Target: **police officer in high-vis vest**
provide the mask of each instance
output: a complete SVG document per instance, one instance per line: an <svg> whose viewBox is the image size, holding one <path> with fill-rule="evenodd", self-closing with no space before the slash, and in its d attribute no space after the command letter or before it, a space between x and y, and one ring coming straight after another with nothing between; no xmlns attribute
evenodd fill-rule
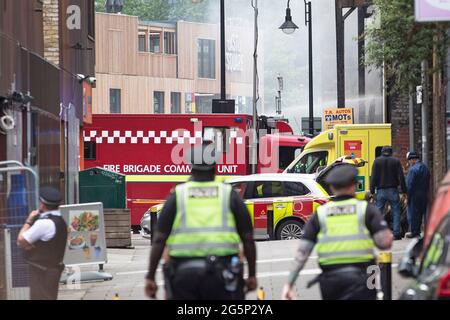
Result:
<svg viewBox="0 0 450 320"><path fill-rule="evenodd" d="M189 153L192 172L192 177L187 183L178 185L168 198L159 216L151 252L149 271L147 275L146 292L149 297L155 298L157 289L155 274L164 251L166 247L169 257L163 268L165 281L166 298L176 300L183 299L194 300L222 300L245 299L244 288L250 291L256 289L256 249L253 237L253 227L246 206L238 194L228 185L215 181L216 157L213 144L193 148ZM243 264L240 257L240 247L243 243L243 252L248 263L248 280L243 280Z"/></svg>
<svg viewBox="0 0 450 320"><path fill-rule="evenodd" d="M374 206L365 201L357 200L355 196L358 171L355 166L348 164L342 164L333 169L325 180L329 184L334 195L329 203L318 207L317 211L306 224L304 232L295 260L293 269L283 289L282 299L292 299L294 295L294 285L310 254L315 246L318 256L318 261L323 273L315 280L319 281L323 299L330 300L350 299L369 300L376 300L376 285L370 285L369 276L374 274L367 268L376 265L374 252L375 246L384 251L390 248L393 240L393 236L382 216L381 212ZM312 281L309 286L316 282Z"/></svg>
<svg viewBox="0 0 450 320"><path fill-rule="evenodd" d="M40 205L39 209L30 213L18 235L17 244L20 248L24 249L24 256L26 261L29 265L30 275L30 298L33 300L56 300L57 298L60 277L64 268L63 260L67 241L67 226L58 209L63 197L58 190L51 187L43 187L40 191Z"/></svg>

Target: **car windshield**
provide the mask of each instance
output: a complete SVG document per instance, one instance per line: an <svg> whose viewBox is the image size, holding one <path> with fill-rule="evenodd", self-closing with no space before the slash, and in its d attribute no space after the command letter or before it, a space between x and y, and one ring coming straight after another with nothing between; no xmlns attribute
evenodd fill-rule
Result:
<svg viewBox="0 0 450 320"><path fill-rule="evenodd" d="M285 169L294 161L295 157L303 151L303 147L296 147L280 146L279 149L279 168L283 170Z"/></svg>
<svg viewBox="0 0 450 320"><path fill-rule="evenodd" d="M312 152L305 155L296 163L292 170L295 173L312 174L316 173L317 169L327 165L328 157L328 151L320 151L318 152Z"/></svg>

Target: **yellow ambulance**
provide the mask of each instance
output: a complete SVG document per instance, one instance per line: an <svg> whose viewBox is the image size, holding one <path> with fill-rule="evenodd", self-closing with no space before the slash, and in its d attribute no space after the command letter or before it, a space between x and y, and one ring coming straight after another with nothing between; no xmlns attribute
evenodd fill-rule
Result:
<svg viewBox="0 0 450 320"><path fill-rule="evenodd" d="M323 132L317 136L306 145L302 153L296 157L294 161L286 168L285 173L293 173L312 174L317 173L334 162L338 158L346 156L350 156L356 158L361 158L367 161L367 165L359 167L360 174L358 177L357 192L362 193L370 190L370 178L373 161L381 154L382 146L391 145L392 141L391 136L391 124L338 124L332 129Z"/></svg>

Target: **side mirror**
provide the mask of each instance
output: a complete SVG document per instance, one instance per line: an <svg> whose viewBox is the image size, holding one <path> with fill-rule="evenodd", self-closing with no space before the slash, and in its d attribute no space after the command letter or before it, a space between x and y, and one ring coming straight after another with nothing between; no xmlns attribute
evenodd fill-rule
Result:
<svg viewBox="0 0 450 320"><path fill-rule="evenodd" d="M413 239L406 249L406 252L399 265L398 269L398 273L402 276L408 278L416 278L419 273L419 268L416 263L416 262L420 255L422 251L423 247L423 238L418 239Z"/></svg>

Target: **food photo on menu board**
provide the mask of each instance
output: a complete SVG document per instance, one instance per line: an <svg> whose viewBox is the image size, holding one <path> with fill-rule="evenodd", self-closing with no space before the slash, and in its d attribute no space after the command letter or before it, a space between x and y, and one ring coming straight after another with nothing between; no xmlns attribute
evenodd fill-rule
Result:
<svg viewBox="0 0 450 320"><path fill-rule="evenodd" d="M99 210L93 210L87 211L81 210L70 211L69 218L70 223L69 226L69 231L68 244L69 250L78 250L83 251L85 260L91 260L92 257L99 258L102 250L100 245L96 244L99 237L99 231L100 227L99 222Z"/></svg>

